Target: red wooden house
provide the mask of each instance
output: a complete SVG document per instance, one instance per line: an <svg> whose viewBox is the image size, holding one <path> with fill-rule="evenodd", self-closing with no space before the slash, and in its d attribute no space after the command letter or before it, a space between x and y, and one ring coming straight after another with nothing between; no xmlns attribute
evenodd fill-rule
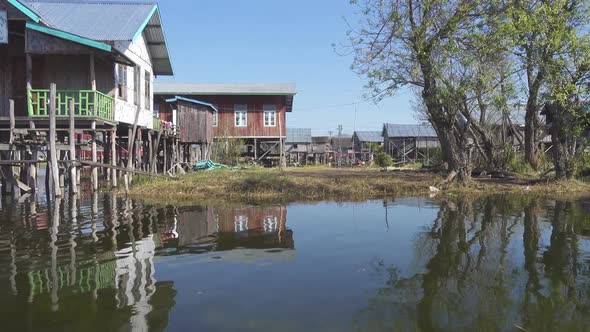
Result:
<svg viewBox="0 0 590 332"><path fill-rule="evenodd" d="M210 105L218 111L213 113L212 126L215 139L228 138L238 138L244 142L244 155L258 161L266 163L277 163L280 154L281 140L283 143L286 136L286 113L292 111L293 105L293 99L296 92L295 84L205 84L160 82L155 85L154 90L158 112L161 120L170 121L181 128L190 126L195 127L188 123L181 123L191 120L174 116L175 109L166 102L179 96Z"/></svg>

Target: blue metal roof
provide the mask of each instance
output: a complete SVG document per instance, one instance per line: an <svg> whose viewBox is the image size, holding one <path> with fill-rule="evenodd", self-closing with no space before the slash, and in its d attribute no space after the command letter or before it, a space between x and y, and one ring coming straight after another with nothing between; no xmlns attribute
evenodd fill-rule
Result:
<svg viewBox="0 0 590 332"><path fill-rule="evenodd" d="M95 40L104 41L131 41L153 10L156 5L144 3L121 3L104 1L100 2L51 0L24 0L25 4L41 17L42 21L50 27Z"/></svg>
<svg viewBox="0 0 590 332"><path fill-rule="evenodd" d="M396 137L437 137L436 131L429 125L425 124L393 124L385 123L384 128L383 136L387 135L389 138Z"/></svg>
<svg viewBox="0 0 590 332"><path fill-rule="evenodd" d="M369 142L382 143L384 140L382 134L382 132L378 131L355 131L355 133L354 133L360 142Z"/></svg>
<svg viewBox="0 0 590 332"><path fill-rule="evenodd" d="M213 105L212 104L193 99L191 99L179 96L175 96L174 98L166 99L165 101L169 103L175 102L179 100L204 106L209 107L216 112L218 112L217 108Z"/></svg>
<svg viewBox="0 0 590 332"><path fill-rule="evenodd" d="M78 36L102 42L131 42L136 40L140 35L144 34L152 60L152 66L155 75L172 75L173 71L158 6L154 3L97 1L77 0L22 0L23 4L35 14L39 16L42 23L51 28L59 30Z"/></svg>
<svg viewBox="0 0 590 332"><path fill-rule="evenodd" d="M293 143L310 143L312 142L311 133L311 128L287 128L286 131L286 141L284 141L288 144Z"/></svg>

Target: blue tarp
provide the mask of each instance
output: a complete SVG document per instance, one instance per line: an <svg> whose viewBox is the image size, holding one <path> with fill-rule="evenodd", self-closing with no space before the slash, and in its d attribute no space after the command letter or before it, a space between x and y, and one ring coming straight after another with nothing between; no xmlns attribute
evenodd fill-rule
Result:
<svg viewBox="0 0 590 332"><path fill-rule="evenodd" d="M195 170L206 170L225 169L229 169L229 167L225 165L216 163L210 160L205 160L207 161L202 161L196 162L195 166Z"/></svg>

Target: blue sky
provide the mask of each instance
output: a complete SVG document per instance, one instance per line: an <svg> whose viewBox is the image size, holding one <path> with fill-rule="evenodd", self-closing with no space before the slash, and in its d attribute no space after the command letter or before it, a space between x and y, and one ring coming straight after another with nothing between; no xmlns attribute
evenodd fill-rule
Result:
<svg viewBox="0 0 590 332"><path fill-rule="evenodd" d="M412 108L413 95L407 91L399 92L396 96L383 100L377 106L372 102L355 103L363 100L365 80L350 70L352 56L339 56L331 45L345 42L347 26L344 18L356 23L355 8L346 0L303 0L293 1L259 0L246 1L234 0L159 0L160 6L175 73L173 80L181 82L230 83L284 82L297 84L298 93L294 101L294 112L288 115L287 127L311 127L314 135L326 134L342 123L345 133L352 133L354 128L358 130L380 130L383 122L406 123L418 123Z"/></svg>

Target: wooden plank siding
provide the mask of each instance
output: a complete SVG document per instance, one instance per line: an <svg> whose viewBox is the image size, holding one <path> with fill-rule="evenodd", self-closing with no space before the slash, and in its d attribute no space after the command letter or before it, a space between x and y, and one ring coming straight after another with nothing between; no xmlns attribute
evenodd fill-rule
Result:
<svg viewBox="0 0 590 332"><path fill-rule="evenodd" d="M210 144L213 140L213 111L205 106L179 100L176 103L178 125L180 129L180 143L205 143Z"/></svg>
<svg viewBox="0 0 590 332"><path fill-rule="evenodd" d="M212 96L200 95L186 95L185 97L213 104L218 110L218 125L212 129L215 137L261 138L278 138L280 133L281 137L286 137L286 111L287 109L285 96L252 96L242 95L226 96L216 95ZM175 97L170 95L162 95L158 98L159 118L164 121L172 121L172 108L162 100ZM248 107L246 127L236 127L235 123L234 106L237 104L244 104ZM263 105L274 105L276 109L276 114L275 127L264 127L264 116ZM279 129L279 122L282 127ZM182 127L182 123L178 124Z"/></svg>

